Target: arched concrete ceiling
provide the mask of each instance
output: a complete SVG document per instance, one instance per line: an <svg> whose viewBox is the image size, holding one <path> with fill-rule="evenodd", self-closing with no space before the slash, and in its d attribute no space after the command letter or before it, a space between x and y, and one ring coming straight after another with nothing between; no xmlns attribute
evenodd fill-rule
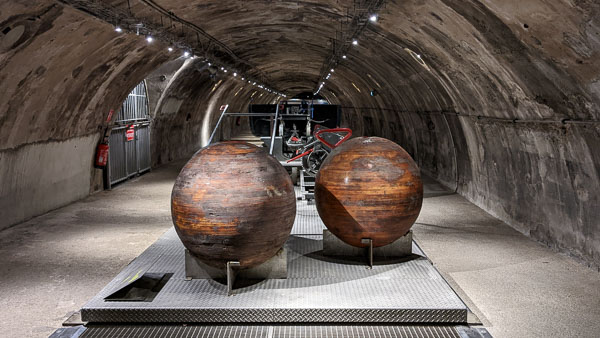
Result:
<svg viewBox="0 0 600 338"><path fill-rule="evenodd" d="M552 118L588 119L597 117L599 99L597 77L600 64L597 52L600 41L597 23L598 5L591 1L549 1L545 0L484 2L448 0L410 1L218 1L148 0L131 2L131 11L137 18L150 18L157 13L149 4L157 5L198 26L231 49L236 55L254 67L251 72L264 74L268 82L282 92L315 90L320 82L324 63L331 55L335 45L346 44L354 32L353 17L370 14L368 9L377 7L378 23L366 22L366 27L358 37L359 45L348 49L346 61L337 56L338 65L330 81L326 81L325 90L342 96L355 95L354 85L362 89L363 95L376 88L382 97L380 102L371 102L366 98L361 99L365 104L403 110L457 110L463 113L509 118L529 119ZM406 47L421 55L429 70L425 69L407 52ZM116 7L125 5L123 1L105 1Z"/></svg>

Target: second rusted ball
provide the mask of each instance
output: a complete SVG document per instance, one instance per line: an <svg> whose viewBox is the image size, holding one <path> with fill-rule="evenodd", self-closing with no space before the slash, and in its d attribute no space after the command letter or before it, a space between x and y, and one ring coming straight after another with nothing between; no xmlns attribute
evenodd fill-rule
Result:
<svg viewBox="0 0 600 338"><path fill-rule="evenodd" d="M315 189L315 197L317 209L322 220L329 230L344 242L357 247L364 247L363 239L371 239L375 247L383 246L393 242L407 233L418 217L422 205L423 189L419 168L407 152L394 142L378 137L359 137L350 140L334 150L323 163L316 178Z"/></svg>

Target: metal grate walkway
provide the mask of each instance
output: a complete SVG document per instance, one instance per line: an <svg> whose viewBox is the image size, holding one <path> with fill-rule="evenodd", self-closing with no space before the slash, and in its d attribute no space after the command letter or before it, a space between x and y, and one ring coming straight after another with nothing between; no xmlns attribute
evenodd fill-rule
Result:
<svg viewBox="0 0 600 338"><path fill-rule="evenodd" d="M81 309L82 320L90 322L135 323L420 323L466 323L467 308L429 261L413 242L413 257L392 261L380 262L368 270L360 258L346 260L322 256L322 223L314 205L310 205L305 201L298 201L298 214L293 232L286 244L288 252L288 278L258 281L238 291L234 296L227 296L226 286L214 280L200 279L185 281L184 263L184 248L174 230L170 229L156 242L132 262L96 296ZM107 302L103 298L126 284L133 276L148 273L174 273L152 302Z"/></svg>
<svg viewBox="0 0 600 338"><path fill-rule="evenodd" d="M465 337L476 338L492 338L485 329L473 328L462 326L367 326L361 325L347 326L208 326L190 325L186 326L170 325L149 326L137 325L89 325L80 337L89 338L112 337L116 338L125 337L141 337L154 338L158 337L199 338L207 337L248 338L303 338L310 337L319 338L323 337L368 338L394 337L399 338L461 338Z"/></svg>

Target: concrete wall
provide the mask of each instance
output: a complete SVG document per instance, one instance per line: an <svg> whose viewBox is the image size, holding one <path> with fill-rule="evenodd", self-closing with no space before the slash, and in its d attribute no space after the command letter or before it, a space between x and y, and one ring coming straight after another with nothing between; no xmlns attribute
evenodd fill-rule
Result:
<svg viewBox="0 0 600 338"><path fill-rule="evenodd" d="M4 228L45 212L68 204L73 201L87 196L90 192L92 173L93 153L98 140L97 135L82 136L62 141L53 141L30 144L14 149L0 151L0 229Z"/></svg>

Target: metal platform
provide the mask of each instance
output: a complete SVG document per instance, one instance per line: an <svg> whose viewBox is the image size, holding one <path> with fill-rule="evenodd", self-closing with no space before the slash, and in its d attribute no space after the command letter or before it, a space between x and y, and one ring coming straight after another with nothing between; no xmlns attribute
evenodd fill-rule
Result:
<svg viewBox="0 0 600 338"><path fill-rule="evenodd" d="M133 323L466 323L468 309L413 242L413 256L393 261L377 262L372 269L367 269L360 259L338 259L322 255L322 233L323 225L314 206L298 200L298 215L291 236L286 244L288 252L288 278L281 280L274 279L260 281L241 289L233 296L227 296L227 286L216 281L197 279L186 282L184 268L184 248L173 229L168 231L129 265L97 295L81 309L82 320L88 322ZM105 297L124 285L135 276L144 273L174 273L152 302L104 301Z"/></svg>
<svg viewBox="0 0 600 338"><path fill-rule="evenodd" d="M291 233L293 235L322 235L322 233L326 228L319 215L314 204L305 200L298 200L297 203L296 218ZM296 199L303 199L303 193L299 187L295 187Z"/></svg>

